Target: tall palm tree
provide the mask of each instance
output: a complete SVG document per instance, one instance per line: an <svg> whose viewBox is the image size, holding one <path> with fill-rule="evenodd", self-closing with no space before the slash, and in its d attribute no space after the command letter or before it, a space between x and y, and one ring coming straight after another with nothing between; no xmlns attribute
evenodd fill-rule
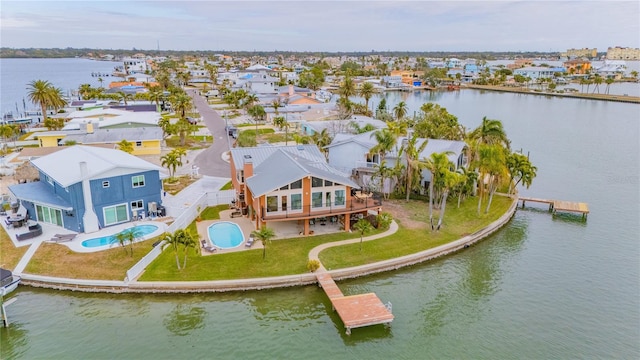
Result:
<svg viewBox="0 0 640 360"><path fill-rule="evenodd" d="M594 77L593 82L595 85L593 93L597 92L595 91L597 90L599 95L599 87L601 83L602 85L603 80L601 76L599 74L595 74Z"/></svg>
<svg viewBox="0 0 640 360"><path fill-rule="evenodd" d="M83 100L89 99L90 98L89 95L91 94L92 90L91 85L89 84L81 84L78 90L78 92L81 96Z"/></svg>
<svg viewBox="0 0 640 360"><path fill-rule="evenodd" d="M464 181L464 177L460 174L456 172L450 171L444 172L443 181L443 191L438 222L436 226L436 230L440 230L443 222L446 206L447 199L449 194L450 190L454 188L463 181Z"/></svg>
<svg viewBox="0 0 640 360"><path fill-rule="evenodd" d="M390 193L385 186L385 180L392 177L393 169L388 167L386 164L386 160L382 160L379 164L375 164L374 167L375 171L373 175L374 178L380 178L380 187L379 191L382 193L384 198L388 199Z"/></svg>
<svg viewBox="0 0 640 360"><path fill-rule="evenodd" d="M479 149L479 163L478 161L480 184L480 190L477 213L480 214L482 201L485 191L489 193L489 198L485 213L489 211L493 196L497 188L501 181L507 173L506 156L506 150L498 144L491 144L489 145L481 145Z"/></svg>
<svg viewBox="0 0 640 360"><path fill-rule="evenodd" d="M63 97L62 92L59 88L55 88L51 83L45 80L35 80L28 84L28 98L35 104L40 105L43 116L43 122L47 121L47 109L50 107L57 109L64 107L67 103Z"/></svg>
<svg viewBox="0 0 640 360"><path fill-rule="evenodd" d="M478 144L482 144L486 145L493 144L498 144L508 149L510 146L510 142L504 130L502 122L499 120L488 119L485 115L482 120L482 123L470 133L470 140Z"/></svg>
<svg viewBox="0 0 640 360"><path fill-rule="evenodd" d="M418 137L415 133L412 137L405 140L399 151L398 158L401 158L404 153L405 162L406 162L405 178L406 184L406 201L409 201L410 193L415 187L414 180L414 176L420 174L420 169L423 165L419 160L420 153L422 152L427 145L428 141L426 139L418 146Z"/></svg>
<svg viewBox="0 0 640 360"><path fill-rule="evenodd" d="M280 100L281 99L274 99L271 104L274 109L275 117L278 117L279 115L278 109L283 106Z"/></svg>
<svg viewBox="0 0 640 360"><path fill-rule="evenodd" d="M179 246L182 242L184 235L185 229L177 229L173 234L169 233L165 233L163 238L170 246L173 249L175 257L178 270L181 270L181 268L178 251L179 251Z"/></svg>
<svg viewBox="0 0 640 360"><path fill-rule="evenodd" d="M520 183L528 188L537 174L537 168L532 165L528 157L522 154L513 152L506 157L506 165L510 178L509 184L510 188L510 192L515 191L517 187Z"/></svg>
<svg viewBox="0 0 640 360"><path fill-rule="evenodd" d="M157 111L159 111L160 101L164 99L164 92L160 86L153 86L148 89L148 98L151 102L155 102Z"/></svg>
<svg viewBox="0 0 640 360"><path fill-rule="evenodd" d="M365 82L361 87L359 91L359 93L365 100L365 106L368 108L369 101L375 92L375 89L372 83L368 82Z"/></svg>
<svg viewBox="0 0 640 360"><path fill-rule="evenodd" d="M331 144L332 139L327 129L325 127L323 130L319 132L315 132L311 135L311 139L318 147L325 156L325 158L328 158L328 152L326 148L325 147Z"/></svg>
<svg viewBox="0 0 640 360"><path fill-rule="evenodd" d="M174 94L170 96L170 101L174 112L179 115L180 119L186 119L186 113L192 109L193 105L192 98L184 92L180 90L180 92Z"/></svg>
<svg viewBox="0 0 640 360"><path fill-rule="evenodd" d="M439 153L432 153L429 158L424 161L424 167L431 172L431 178L429 184L429 222L433 231L435 227L433 220L433 213L434 201L442 196L440 193L443 189L444 185L444 179L452 170L456 166L449 160L448 156L452 152L443 152Z"/></svg>
<svg viewBox="0 0 640 360"><path fill-rule="evenodd" d="M258 103L259 103L259 99L256 94L249 94L244 97L244 105L246 109L250 108L254 105Z"/></svg>
<svg viewBox="0 0 640 360"><path fill-rule="evenodd" d="M261 226L263 227L259 230L253 231L252 234L254 237L260 241L263 247L263 259L267 258L266 257L266 249L267 247L270 243L271 239L275 237L275 232L270 228L266 226Z"/></svg>
<svg viewBox="0 0 640 360"><path fill-rule="evenodd" d="M611 78L607 78L605 81L606 85L605 93L608 94L609 94L610 86L615 81Z"/></svg>
<svg viewBox="0 0 640 360"><path fill-rule="evenodd" d="M186 268L187 260L187 256L190 248L194 249L197 254L200 248L196 235L189 231L184 231L183 235L181 238L181 243L183 247L183 262L182 269Z"/></svg>
<svg viewBox="0 0 640 360"><path fill-rule="evenodd" d="M407 105L404 101L400 101L393 109L393 113L395 117L396 121L400 121L402 119L406 116L408 111L407 106Z"/></svg>

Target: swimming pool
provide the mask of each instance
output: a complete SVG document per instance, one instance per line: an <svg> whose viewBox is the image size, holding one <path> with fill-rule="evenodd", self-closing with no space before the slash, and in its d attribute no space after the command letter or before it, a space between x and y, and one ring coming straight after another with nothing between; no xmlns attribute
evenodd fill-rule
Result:
<svg viewBox="0 0 640 360"><path fill-rule="evenodd" d="M244 240L244 236L240 228L237 224L230 222L220 222L212 224L208 228L208 235L212 244L222 249L226 249L238 247Z"/></svg>
<svg viewBox="0 0 640 360"><path fill-rule="evenodd" d="M82 242L81 245L87 248L91 248L109 245L118 243L116 236L117 234L97 238L89 239ZM138 238L142 238L147 235L152 233L158 229L158 226L154 225L138 225L131 228L126 229L120 232L120 233L128 231L132 229L136 232Z"/></svg>

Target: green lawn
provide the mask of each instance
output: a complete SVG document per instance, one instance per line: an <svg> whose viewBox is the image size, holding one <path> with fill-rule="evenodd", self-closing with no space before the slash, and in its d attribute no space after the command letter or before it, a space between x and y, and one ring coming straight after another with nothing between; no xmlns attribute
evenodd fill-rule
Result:
<svg viewBox="0 0 640 360"><path fill-rule="evenodd" d="M356 239L360 236L355 233L339 233L335 234L277 240L273 240L267 249L264 260L262 248L230 253L202 256L192 251L188 257L186 269L177 270L175 255L171 249L165 250L147 269L139 281L194 281L251 278L299 274L307 272L306 266L310 249L320 244L348 239ZM401 225L398 232L392 236L363 243L363 252L359 252L359 243L331 248L323 251L320 255L321 260L328 269L347 267L384 260L417 252L444 244L481 229L504 214L511 204L511 199L497 196L494 199L490 213L477 217L475 199L467 200L459 210L455 204L449 204L444 222L444 228L437 232L432 232L425 227L412 230ZM422 201L411 201L405 205L413 220L424 221L427 217L427 207ZM207 208L203 213L210 211L211 216L218 216L214 213L221 210L224 205L214 208ZM376 230L366 236L380 232Z"/></svg>
<svg viewBox="0 0 640 360"><path fill-rule="evenodd" d="M298 274L308 272L306 268L309 251L314 247L323 243L332 242L357 237L356 233L339 233L335 234L278 240L273 240L267 249L265 259L263 259L263 249L254 249L224 254L216 254L208 256L201 256L192 251L188 257L186 269L177 270L175 254L171 249L166 249L147 269L139 281L195 281L252 278ZM182 262L182 253L180 257Z"/></svg>
<svg viewBox="0 0 640 360"><path fill-rule="evenodd" d="M320 259L326 269L336 269L360 265L389 259L415 253L442 245L478 231L503 215L512 203L510 198L494 196L490 212L479 217L476 215L477 203L475 197L462 203L459 210L455 203L447 205L443 226L440 231L433 231L427 227L428 215L428 206L423 202L413 200L406 204L407 211L412 214L411 219L425 222L425 227L416 229L410 229L399 224L398 232L388 237L363 243L363 250L360 252L360 244L352 244L326 249L319 254Z"/></svg>

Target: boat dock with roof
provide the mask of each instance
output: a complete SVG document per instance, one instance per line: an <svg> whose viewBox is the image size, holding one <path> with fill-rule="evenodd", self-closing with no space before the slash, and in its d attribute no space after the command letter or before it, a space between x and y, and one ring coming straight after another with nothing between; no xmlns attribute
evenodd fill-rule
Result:
<svg viewBox="0 0 640 360"><path fill-rule="evenodd" d="M390 324L394 318L391 312L391 304L384 305L375 293L370 293L348 296L344 296L329 273L319 271L316 275L319 284L323 289L331 301L333 308L339 315L345 326L347 335L351 335L351 329L361 327L380 324Z"/></svg>

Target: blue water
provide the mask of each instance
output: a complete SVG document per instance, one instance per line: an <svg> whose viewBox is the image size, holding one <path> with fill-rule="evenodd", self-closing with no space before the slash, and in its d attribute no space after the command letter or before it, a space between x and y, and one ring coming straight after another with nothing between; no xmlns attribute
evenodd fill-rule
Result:
<svg viewBox="0 0 640 360"><path fill-rule="evenodd" d="M98 238L89 239L82 242L82 246L89 248L104 246L113 244L118 242L116 237L117 233L113 235L111 235ZM133 229L137 234L140 239L147 235L152 233L158 229L158 227L154 225L136 225L138 226L121 231L121 233Z"/></svg>
<svg viewBox="0 0 640 360"><path fill-rule="evenodd" d="M208 231L209 238L214 245L220 248L225 249L234 248L240 245L244 241L244 237L241 230L238 225L233 223L227 222L219 222L213 224L209 226Z"/></svg>

